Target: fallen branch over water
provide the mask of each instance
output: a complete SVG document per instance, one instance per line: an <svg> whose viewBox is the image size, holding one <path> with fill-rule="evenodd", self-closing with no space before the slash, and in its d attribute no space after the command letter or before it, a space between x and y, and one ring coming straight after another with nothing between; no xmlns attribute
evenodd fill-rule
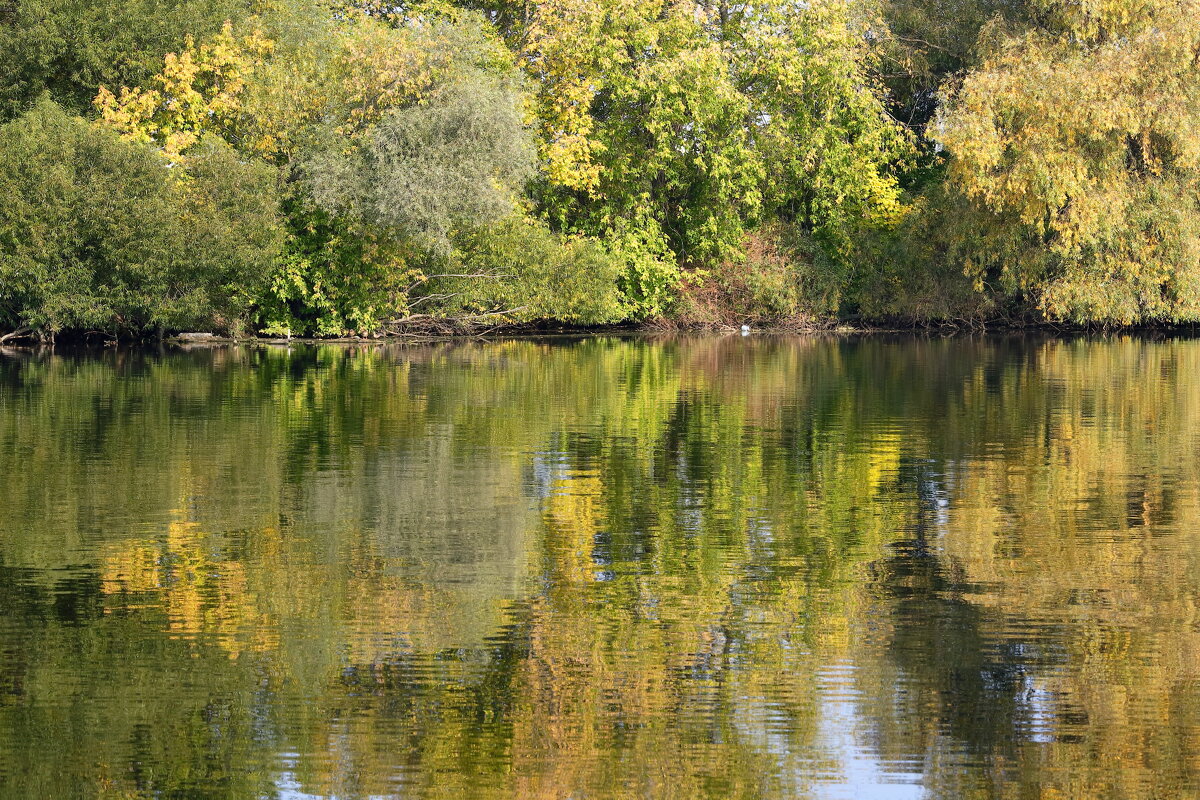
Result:
<svg viewBox="0 0 1200 800"><path fill-rule="evenodd" d="M391 321L385 330L388 336L417 337L440 336L471 334L481 335L492 330L510 320L512 316L528 309L527 305L504 310L448 317L429 314L413 314Z"/></svg>
<svg viewBox="0 0 1200 800"><path fill-rule="evenodd" d="M28 327L21 327L6 334L0 335L0 344L14 339L33 338L33 329Z"/></svg>

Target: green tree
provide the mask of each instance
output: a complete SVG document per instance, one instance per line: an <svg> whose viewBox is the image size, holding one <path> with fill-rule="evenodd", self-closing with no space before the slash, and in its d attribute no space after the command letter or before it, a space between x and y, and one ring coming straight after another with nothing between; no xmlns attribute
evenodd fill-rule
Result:
<svg viewBox="0 0 1200 800"><path fill-rule="evenodd" d="M284 254L257 304L263 330L326 335L379 332L390 321L409 316L409 293L427 284L421 271L446 272L444 262L462 260L451 242L475 227L495 224L515 213L527 179L535 172L534 145L524 119L522 80L506 48L477 13L451 9L373 16L348 6L333 14L327 7L298 0L280 6L167 56L149 87L102 90L96 100L104 121L130 141L151 144L189 170L194 146L207 133L223 137L249 157L276 164L287 193L283 207L289 234ZM455 303L443 308L435 301L446 293L423 292L421 316L466 312L454 291ZM535 272L546 264L540 245L529 268ZM496 306L474 290L472 308ZM557 264L578 250L565 243ZM511 298L516 286L506 284L499 297ZM550 307L545 303L520 303L525 309ZM559 240L547 234L537 244ZM489 277L488 292L499 285Z"/></svg>
<svg viewBox="0 0 1200 800"><path fill-rule="evenodd" d="M270 171L240 162L225 144L207 139L195 149L189 174L180 174L147 147L122 141L116 134L69 115L50 100L42 100L33 110L0 128L0 188L7 200L0 212L0 316L8 326L32 328L47 337L64 330L96 330L113 334L202 325L237 329L252 295L274 259L280 236Z"/></svg>
<svg viewBox="0 0 1200 800"><path fill-rule="evenodd" d="M630 259L624 289L641 316L662 314L680 280L678 265L713 265L741 255L744 235L764 222L782 219L815 234L832 251L845 251L848 231L862 223L890 224L900 213L894 167L909 149L907 135L886 114L881 86L872 76L871 27L849 2L822 0L800 9L783 3L751 6L723 3L687 5L648 0L551 0L492 9L534 83L545 180L537 196L543 212L560 229L610 237Z"/></svg>
<svg viewBox="0 0 1200 800"><path fill-rule="evenodd" d="M283 254L271 275L270 283L255 297L256 315L259 330L265 333L338 337L348 333L373 334L380 331L385 322L409 315L409 291L420 281L421 271L408 264L414 253L406 243L345 216L333 215L315 205L308 196L299 192L282 203L287 231Z"/></svg>
<svg viewBox="0 0 1200 800"><path fill-rule="evenodd" d="M516 213L495 223L469 227L456 238L454 253L446 264L456 277L426 276L413 308L432 303L486 320L530 321L547 319L586 325L617 322L628 313L617 288L622 269L621 261L595 239L581 236L567 237L551 232L545 223Z"/></svg>
<svg viewBox="0 0 1200 800"><path fill-rule="evenodd" d="M13 0L0 10L0 123L19 115L45 91L74 113L85 113L100 86L136 86L145 83L159 68L163 55L182 46L187 36L205 37L219 30L224 21L244 18L255 4L254 0Z"/></svg>
<svg viewBox="0 0 1200 800"><path fill-rule="evenodd" d="M997 29L996 21L1015 23L1029 17L1031 10L1024 0L881 0L875 11L887 25L878 38L880 70L896 117L914 130L922 131L938 109L946 83L961 77L964 72L978 64L980 57L980 34L986 28ZM927 147L934 143L927 139L920 142Z"/></svg>

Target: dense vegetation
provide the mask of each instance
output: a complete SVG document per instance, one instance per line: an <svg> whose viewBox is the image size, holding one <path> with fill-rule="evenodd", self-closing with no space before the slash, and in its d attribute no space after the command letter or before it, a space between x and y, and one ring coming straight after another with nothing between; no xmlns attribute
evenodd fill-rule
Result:
<svg viewBox="0 0 1200 800"><path fill-rule="evenodd" d="M692 324L864 317L951 321L1001 316L1107 324L1200 319L1200 3L1195 0L819 0L754 4L644 0L464 0L394 4L380 0L13 0L0 9L0 328L49 338L64 330L115 336L195 328L267 334L373 335L425 325L487 325L548 319L575 324L662 320Z"/></svg>

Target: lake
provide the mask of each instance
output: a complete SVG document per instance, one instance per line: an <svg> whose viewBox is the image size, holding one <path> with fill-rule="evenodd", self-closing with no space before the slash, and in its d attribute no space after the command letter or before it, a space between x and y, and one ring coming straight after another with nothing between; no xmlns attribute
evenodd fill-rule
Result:
<svg viewBox="0 0 1200 800"><path fill-rule="evenodd" d="M749 336L524 339L426 344L0 353L0 796L7 798L1109 798L1127 800L1200 797L1200 341L1170 337L795 337Z"/></svg>

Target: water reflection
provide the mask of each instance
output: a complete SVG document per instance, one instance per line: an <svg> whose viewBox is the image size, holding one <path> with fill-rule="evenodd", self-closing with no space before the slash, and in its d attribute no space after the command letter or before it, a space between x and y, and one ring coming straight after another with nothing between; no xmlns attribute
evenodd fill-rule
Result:
<svg viewBox="0 0 1200 800"><path fill-rule="evenodd" d="M1200 795L1200 541L1200 341L730 338L531 340L404 347L231 348L166 353L41 354L6 351L0 367L0 797L591 797L1168 798Z"/></svg>

